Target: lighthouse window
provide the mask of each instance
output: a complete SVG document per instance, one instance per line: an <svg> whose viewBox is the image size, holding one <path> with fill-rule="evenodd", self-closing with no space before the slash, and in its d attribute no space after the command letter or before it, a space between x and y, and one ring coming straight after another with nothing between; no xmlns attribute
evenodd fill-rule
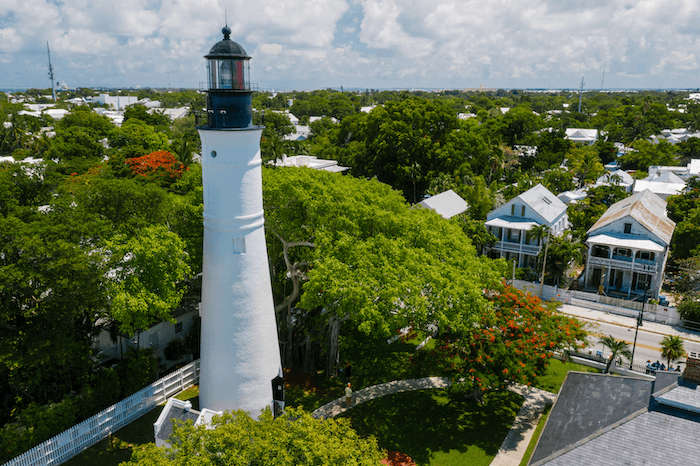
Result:
<svg viewBox="0 0 700 466"><path fill-rule="evenodd" d="M223 60L220 65L220 89L232 89L233 79L233 71L232 62L229 60Z"/></svg>
<svg viewBox="0 0 700 466"><path fill-rule="evenodd" d="M212 150L210 154L212 158L213 157L216 157L217 155L216 151Z"/></svg>
<svg viewBox="0 0 700 466"><path fill-rule="evenodd" d="M245 238L233 238L233 254L243 254L246 252L245 243Z"/></svg>

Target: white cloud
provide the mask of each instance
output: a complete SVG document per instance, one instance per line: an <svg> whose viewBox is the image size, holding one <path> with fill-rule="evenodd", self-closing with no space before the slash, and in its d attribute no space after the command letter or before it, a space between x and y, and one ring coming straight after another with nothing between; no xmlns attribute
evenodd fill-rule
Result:
<svg viewBox="0 0 700 466"><path fill-rule="evenodd" d="M583 74L588 82L598 81L605 66L607 87L697 87L698 51L700 44L700 4L695 0L640 1L598 0L575 2L560 0L431 0L298 0L262 0L255 2L240 0L73 0L61 2L42 0L0 0L0 87L45 86L45 41L51 41L52 59L58 77L75 85L165 86L168 71L173 85L195 86L204 79L204 54L220 39L226 10L233 37L255 58L251 63L254 80L263 87L310 88L331 86L384 87L472 87L483 84L489 87L577 87Z"/></svg>

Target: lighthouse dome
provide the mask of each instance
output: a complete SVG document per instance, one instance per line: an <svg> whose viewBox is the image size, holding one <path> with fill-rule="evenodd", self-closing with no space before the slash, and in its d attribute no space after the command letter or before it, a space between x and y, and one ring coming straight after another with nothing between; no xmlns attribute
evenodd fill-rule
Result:
<svg viewBox="0 0 700 466"><path fill-rule="evenodd" d="M243 47L230 39L231 29L227 26L222 29L222 33L224 34L224 39L213 46L205 57L206 59L219 58L241 58L248 59L250 58L246 53Z"/></svg>

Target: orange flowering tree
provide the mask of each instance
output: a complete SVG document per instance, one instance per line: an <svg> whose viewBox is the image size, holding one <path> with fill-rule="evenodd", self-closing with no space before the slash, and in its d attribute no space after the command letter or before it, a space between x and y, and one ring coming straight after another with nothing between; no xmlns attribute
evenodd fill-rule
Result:
<svg viewBox="0 0 700 466"><path fill-rule="evenodd" d="M487 290L484 295L492 304L492 309L482 315L470 328L457 332L448 330L440 337L436 348L423 356L421 363L430 365L439 373L452 377L454 382L477 397L488 389L497 389L509 383L531 384L537 376L542 374L554 352L585 346L586 331L578 320L558 313L544 306L539 298L522 292L510 286L504 286L500 289Z"/></svg>
<svg viewBox="0 0 700 466"><path fill-rule="evenodd" d="M143 177L161 184L169 185L180 178L184 170L189 170L173 155L167 151L155 151L143 156L128 158L125 162L131 170L132 174L138 177Z"/></svg>

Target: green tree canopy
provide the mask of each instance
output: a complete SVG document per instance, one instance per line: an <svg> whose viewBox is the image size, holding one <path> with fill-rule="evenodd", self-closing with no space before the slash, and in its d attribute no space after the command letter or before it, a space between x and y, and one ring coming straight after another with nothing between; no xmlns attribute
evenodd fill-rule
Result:
<svg viewBox="0 0 700 466"><path fill-rule="evenodd" d="M175 424L171 438L172 448L157 448L152 443L143 449L135 451L130 462L123 463L123 466L142 466L193 465L193 461L202 466L244 466L253 464L263 466L290 466L343 465L352 466L377 465L385 455L373 437L362 438L352 428L348 419L315 419L308 413L291 408L283 415L274 420L269 411L264 411L256 422L244 411L227 412L214 417L210 426L193 426L191 422Z"/></svg>

